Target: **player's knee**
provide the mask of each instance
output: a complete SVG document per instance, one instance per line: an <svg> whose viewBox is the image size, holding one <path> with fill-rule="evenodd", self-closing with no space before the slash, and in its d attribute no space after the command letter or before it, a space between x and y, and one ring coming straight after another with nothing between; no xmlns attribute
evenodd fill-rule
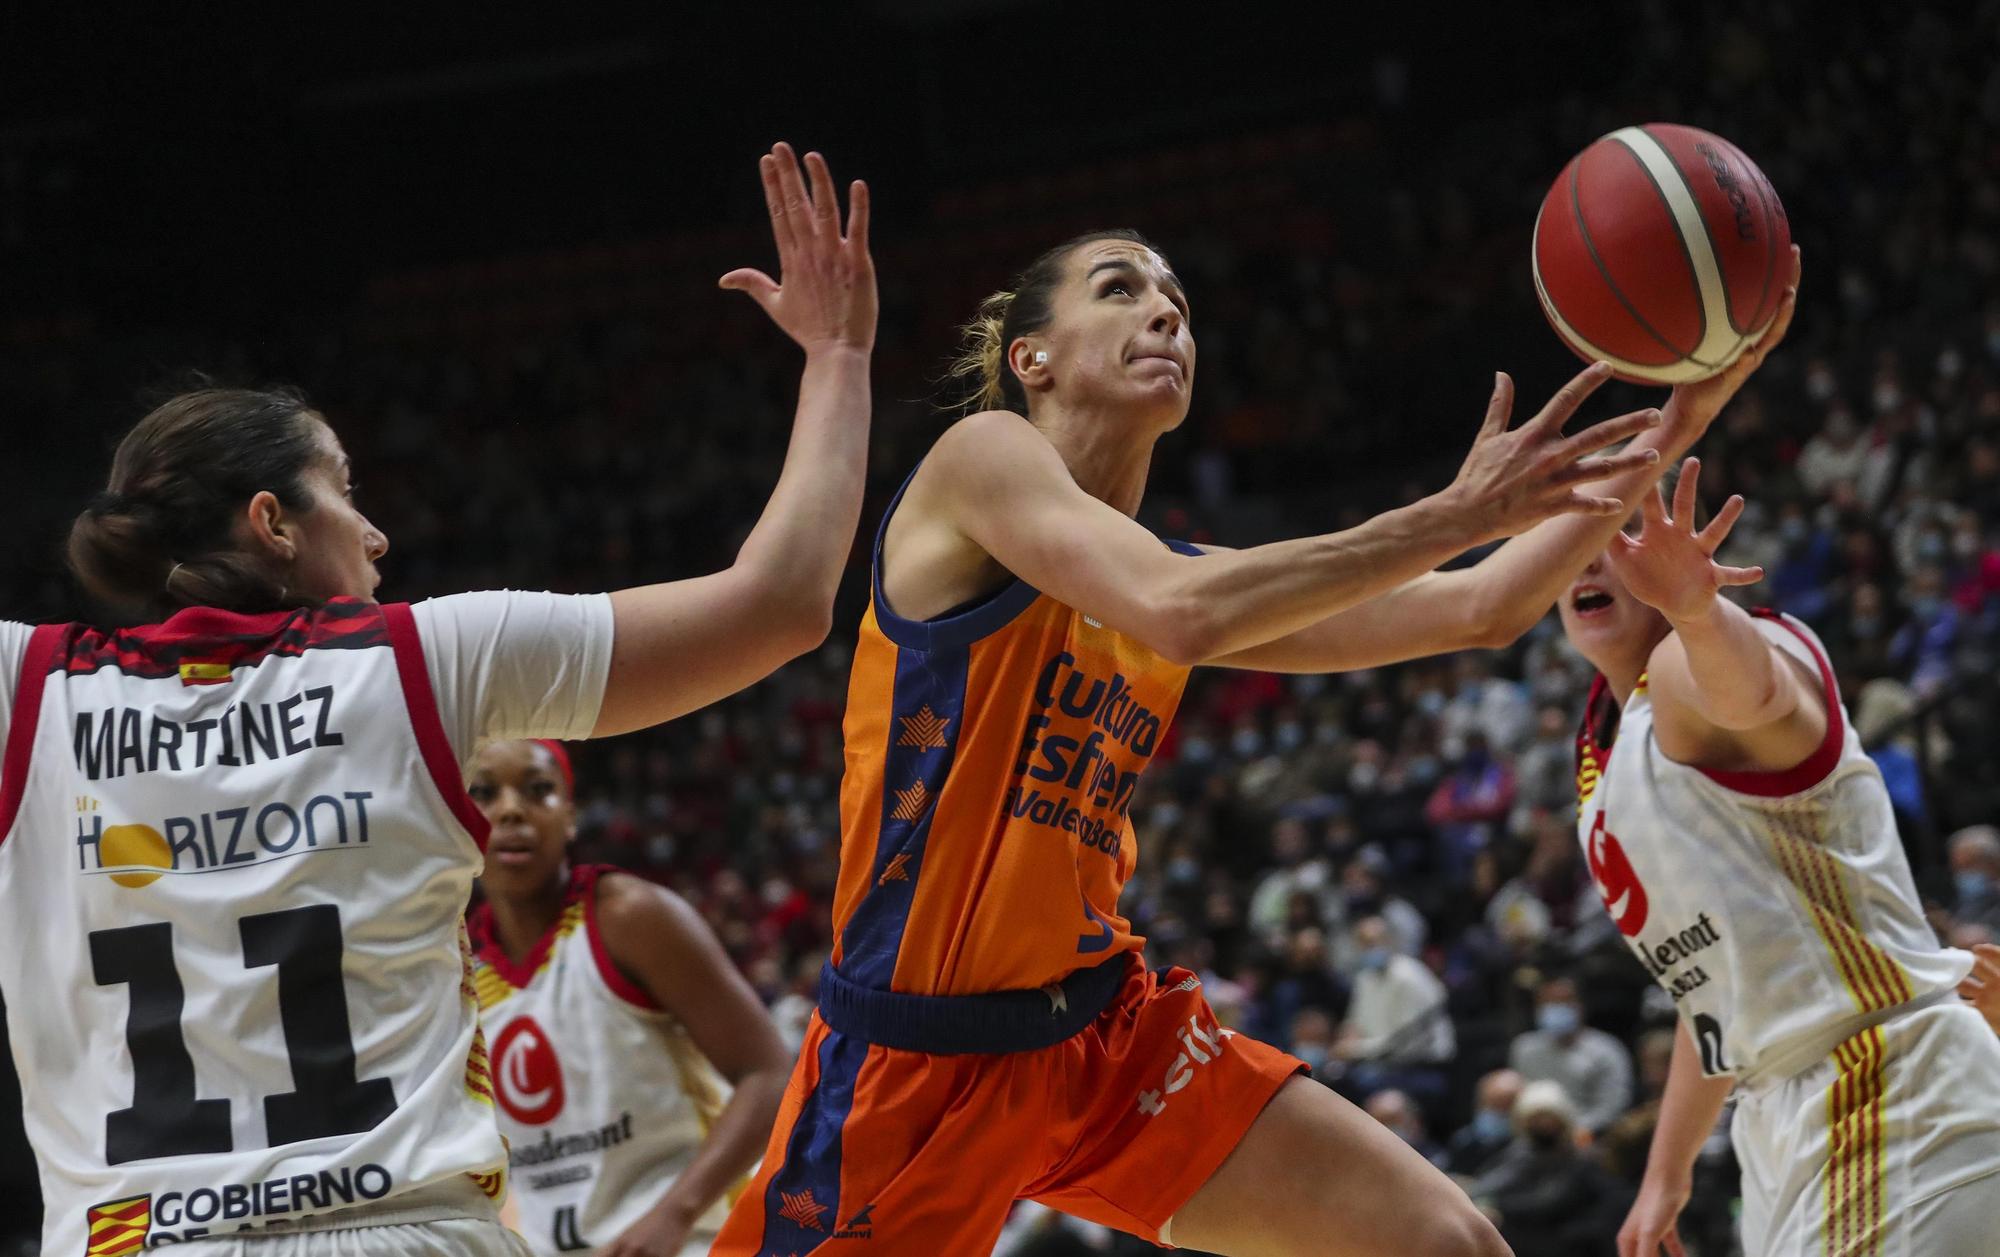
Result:
<svg viewBox="0 0 2000 1257"><path fill-rule="evenodd" d="M1488 1218L1467 1200L1461 1206L1439 1211L1433 1215L1425 1230L1428 1243L1418 1250L1428 1257L1513 1257L1511 1249Z"/></svg>

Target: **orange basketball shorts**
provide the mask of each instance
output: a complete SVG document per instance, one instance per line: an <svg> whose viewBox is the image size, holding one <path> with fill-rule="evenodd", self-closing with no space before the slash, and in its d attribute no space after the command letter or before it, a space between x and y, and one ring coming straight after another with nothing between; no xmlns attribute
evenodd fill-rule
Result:
<svg viewBox="0 0 2000 1257"><path fill-rule="evenodd" d="M988 1255L1015 1201L1023 1198L1158 1242L1162 1228L1226 1158L1283 1082L1306 1067L1293 1056L1219 1026L1194 974L1179 968L1148 972L1133 955L1113 998L1081 1030L1048 1047L1000 1053L936 1053L884 1046L832 1028L815 1012L760 1169L728 1217L711 1257L838 1257L842 1254Z"/></svg>

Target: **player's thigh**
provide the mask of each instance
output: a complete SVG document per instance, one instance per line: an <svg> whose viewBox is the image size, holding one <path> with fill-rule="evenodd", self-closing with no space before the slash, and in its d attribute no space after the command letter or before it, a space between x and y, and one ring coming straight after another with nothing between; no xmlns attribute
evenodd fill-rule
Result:
<svg viewBox="0 0 2000 1257"><path fill-rule="evenodd" d="M1504 1257L1509 1251L1497 1232L1456 1185L1383 1126L1321 1084L1296 1076L1280 1089L1217 1172L1173 1217L1170 1236L1178 1247L1208 1250L1231 1257L1360 1257Z"/></svg>

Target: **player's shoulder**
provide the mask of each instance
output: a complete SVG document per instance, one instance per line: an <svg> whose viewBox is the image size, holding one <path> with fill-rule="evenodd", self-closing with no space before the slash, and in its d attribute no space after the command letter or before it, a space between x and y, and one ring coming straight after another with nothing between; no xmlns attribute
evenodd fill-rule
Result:
<svg viewBox="0 0 2000 1257"><path fill-rule="evenodd" d="M623 945L644 945L707 928L700 914L682 896L663 886L624 870L604 869L597 877L592 890L597 927L607 946L615 952Z"/></svg>
<svg viewBox="0 0 2000 1257"><path fill-rule="evenodd" d="M951 424L934 444L919 473L959 478L988 477L1013 467L1043 465L1047 459L1061 466L1060 456L1044 434L1019 413L1005 410L992 410L973 413Z"/></svg>

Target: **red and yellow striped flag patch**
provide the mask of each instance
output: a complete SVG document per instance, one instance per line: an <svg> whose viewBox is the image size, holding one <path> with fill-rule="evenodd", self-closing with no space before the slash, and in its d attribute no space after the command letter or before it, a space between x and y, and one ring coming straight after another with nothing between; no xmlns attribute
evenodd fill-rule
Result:
<svg viewBox="0 0 2000 1257"><path fill-rule="evenodd" d="M1881 1257L1886 1233L1883 1193L1884 1132L1883 1121L1885 1043L1881 1027L1870 1027L1838 1045L1834 1054L1840 1071L1829 1088L1827 1097L1830 1152L1828 1163L1824 1245L1825 1257Z"/></svg>
<svg viewBox="0 0 2000 1257"><path fill-rule="evenodd" d="M86 1242L85 1257L120 1257L142 1251L150 1230L151 1212L151 1198L150 1194L117 1201L108 1202L89 1208L87 1216L88 1235Z"/></svg>
<svg viewBox="0 0 2000 1257"><path fill-rule="evenodd" d="M203 662L183 662L178 665L179 676L184 686L223 684L232 681L231 667L225 663Z"/></svg>

